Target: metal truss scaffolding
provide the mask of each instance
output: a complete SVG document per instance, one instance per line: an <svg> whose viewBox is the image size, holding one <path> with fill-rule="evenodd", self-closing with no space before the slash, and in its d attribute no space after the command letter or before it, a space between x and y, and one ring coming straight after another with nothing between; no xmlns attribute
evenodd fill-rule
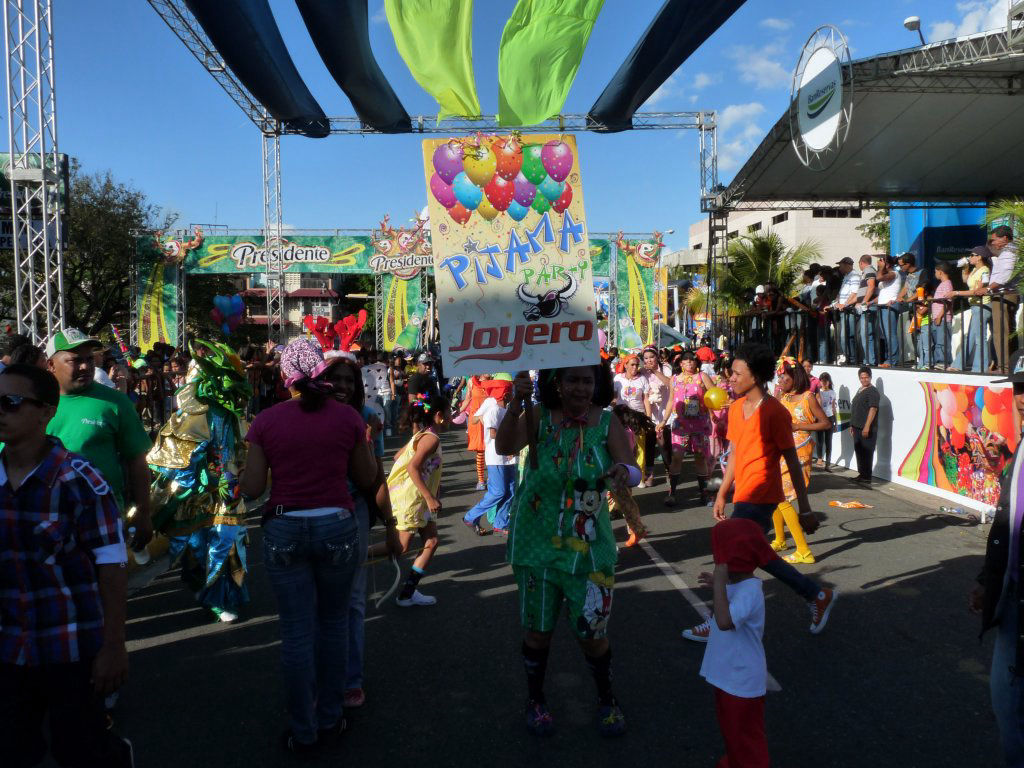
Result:
<svg viewBox="0 0 1024 768"><path fill-rule="evenodd" d="M264 245L266 257L268 339L279 343L284 340L284 297L285 293L282 248L282 218L280 150L280 132L262 133L263 200L264 204Z"/></svg>
<svg viewBox="0 0 1024 768"><path fill-rule="evenodd" d="M64 328L62 227L59 195L60 169L57 142L52 13L51 0L3 0L5 53L7 61L6 87L10 154L10 185L14 263L15 319L19 331L31 337L34 343L40 344L55 331Z"/></svg>

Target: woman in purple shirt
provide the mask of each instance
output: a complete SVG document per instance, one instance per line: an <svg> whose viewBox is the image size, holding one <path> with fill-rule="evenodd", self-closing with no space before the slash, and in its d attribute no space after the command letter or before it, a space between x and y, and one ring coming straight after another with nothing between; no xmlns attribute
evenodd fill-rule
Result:
<svg viewBox="0 0 1024 768"><path fill-rule="evenodd" d="M366 442L364 421L355 409L332 398L332 387L324 378L327 367L319 347L303 338L290 343L281 354L281 374L294 397L257 414L248 433L249 453L240 484L244 499L255 500L266 491L269 470L273 477L263 531L264 561L278 604L282 644L281 653L290 725L283 735L283 747L294 754L307 755L345 731L343 708L348 638L347 617L354 573L359 561L354 506L348 487L349 477L363 493L373 493L377 467Z"/></svg>

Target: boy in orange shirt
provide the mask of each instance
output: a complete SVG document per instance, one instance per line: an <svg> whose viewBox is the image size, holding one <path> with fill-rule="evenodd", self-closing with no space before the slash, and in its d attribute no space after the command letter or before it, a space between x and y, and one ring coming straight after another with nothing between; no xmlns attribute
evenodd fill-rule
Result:
<svg viewBox="0 0 1024 768"><path fill-rule="evenodd" d="M776 361L767 346L751 343L740 346L734 357L730 382L737 398L729 409L727 438L733 447L713 509L715 521L725 520L726 495L735 484L732 517L754 520L768 533L774 508L785 499L779 459L785 459L797 495L800 523L806 532L812 533L819 525L810 507L793 438L791 415L785 407L767 393L767 385L774 376ZM824 588L781 559L764 566L765 570L801 595L807 601L811 617L810 632L817 635L824 629L838 591ZM684 638L706 643L710 632L710 618L701 624L682 633Z"/></svg>

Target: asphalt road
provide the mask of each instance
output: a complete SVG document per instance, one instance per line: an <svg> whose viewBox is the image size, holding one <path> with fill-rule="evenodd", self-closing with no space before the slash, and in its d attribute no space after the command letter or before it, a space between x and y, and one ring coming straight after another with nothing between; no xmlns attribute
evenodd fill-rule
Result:
<svg viewBox="0 0 1024 768"><path fill-rule="evenodd" d="M461 450L463 434L446 435L441 546L420 588L439 599L431 608L367 610L366 706L352 714L344 745L314 761L313 765L456 766L713 766L721 751L710 689L698 675L704 647L680 639L680 630L701 620L691 602L709 599L709 591L695 587L698 572L710 569L710 508L694 506L669 512L661 504L664 485L636 493L651 531L649 544L677 577L671 580L644 549L621 550L611 628L615 689L628 719L629 733L619 740L605 741L596 732L594 686L578 649L564 625L556 633L546 686L558 733L543 741L529 736L522 723L525 692L514 584L504 558L504 538L475 536L460 523L462 514L478 497L471 455ZM837 474L814 473L811 502L826 518L810 542L819 562L803 569L842 591L824 634L810 636L808 611L800 598L766 575L767 627L765 642L770 670L783 689L767 696L768 733L774 766L998 766L997 735L987 693L992 637L978 643L978 619L966 612L966 596L981 562L987 529L935 514L937 500L902 489L864 491ZM259 527L252 527L250 554L250 605L236 625L214 624L180 585L176 570L161 575L130 598L128 633L133 675L118 705L117 728L135 742L138 766L149 768L280 766L293 762L277 745L285 723L275 607L262 562ZM832 499L871 503L868 511L828 508ZM370 579L385 580L384 567L376 566ZM688 502L697 505L693 482Z"/></svg>

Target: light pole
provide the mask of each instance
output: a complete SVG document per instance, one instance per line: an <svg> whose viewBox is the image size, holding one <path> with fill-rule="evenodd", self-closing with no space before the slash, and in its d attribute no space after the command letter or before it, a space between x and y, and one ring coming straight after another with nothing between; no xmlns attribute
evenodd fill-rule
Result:
<svg viewBox="0 0 1024 768"><path fill-rule="evenodd" d="M906 29L910 31L915 31L918 33L922 46L927 45L925 40L921 31L921 21L919 16L910 16L904 20L903 24Z"/></svg>

